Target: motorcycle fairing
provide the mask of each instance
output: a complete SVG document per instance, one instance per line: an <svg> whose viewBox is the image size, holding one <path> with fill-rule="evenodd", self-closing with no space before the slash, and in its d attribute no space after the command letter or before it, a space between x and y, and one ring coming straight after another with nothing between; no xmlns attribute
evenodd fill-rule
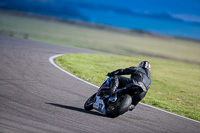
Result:
<svg viewBox="0 0 200 133"><path fill-rule="evenodd" d="M106 114L105 105L103 100L99 98L101 97L100 96L96 96L96 100L94 104L93 103L93 108L97 110L98 111L103 112L101 113Z"/></svg>
<svg viewBox="0 0 200 133"><path fill-rule="evenodd" d="M103 83L99 89L98 92L100 92L102 90L106 90L110 89L109 84L110 86L110 78L108 77Z"/></svg>

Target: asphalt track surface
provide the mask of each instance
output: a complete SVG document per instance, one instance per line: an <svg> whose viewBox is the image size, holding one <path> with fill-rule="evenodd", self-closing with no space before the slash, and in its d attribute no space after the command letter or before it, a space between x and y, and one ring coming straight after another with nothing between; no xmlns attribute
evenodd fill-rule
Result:
<svg viewBox="0 0 200 133"><path fill-rule="evenodd" d="M0 133L85 133L94 133L98 132L107 133L200 133L200 123L177 116L140 104L136 108L135 110L113 119L112 118L108 118L95 111L85 111L83 108L84 102L98 89L94 87L76 79L68 75L54 66L49 62L49 58L57 54L80 53L96 53L98 52L83 49L53 45L49 44L12 37L0 36Z"/></svg>

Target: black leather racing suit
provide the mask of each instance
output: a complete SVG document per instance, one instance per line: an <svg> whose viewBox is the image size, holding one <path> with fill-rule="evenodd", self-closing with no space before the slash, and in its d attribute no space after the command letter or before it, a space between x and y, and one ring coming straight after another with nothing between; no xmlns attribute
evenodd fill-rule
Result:
<svg viewBox="0 0 200 133"><path fill-rule="evenodd" d="M118 88L127 87L127 93L131 95L133 98L132 104L135 105L136 105L143 99L147 92L150 87L151 83L151 78L150 76L151 74L149 70L141 67L128 67L130 68L123 69L119 69L110 73L108 73L108 76L112 77L111 80L111 86L110 86L112 91L115 91L117 87ZM131 77L129 78L123 77L118 75L131 75ZM139 86L135 88L129 87L133 85Z"/></svg>

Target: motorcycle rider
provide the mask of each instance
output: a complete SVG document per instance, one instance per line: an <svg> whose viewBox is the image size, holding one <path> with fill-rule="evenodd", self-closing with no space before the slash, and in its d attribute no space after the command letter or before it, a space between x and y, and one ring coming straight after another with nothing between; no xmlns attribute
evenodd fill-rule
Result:
<svg viewBox="0 0 200 133"><path fill-rule="evenodd" d="M109 76L111 80L110 89L110 94L113 94L118 87L121 88L126 87L126 93L132 96L132 104L129 108L130 111L132 111L135 107L145 96L147 92L150 87L151 83L151 79L150 74L151 76L150 70L151 66L149 62L147 61L142 61L138 66L138 67L133 66L128 68L123 69L119 69L115 71L108 73L107 76ZM129 75L130 73L131 77L130 78L119 76L122 75Z"/></svg>

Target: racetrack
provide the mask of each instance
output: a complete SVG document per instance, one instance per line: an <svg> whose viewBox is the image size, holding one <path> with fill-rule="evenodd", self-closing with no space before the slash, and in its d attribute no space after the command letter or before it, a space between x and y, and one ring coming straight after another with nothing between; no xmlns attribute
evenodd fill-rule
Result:
<svg viewBox="0 0 200 133"><path fill-rule="evenodd" d="M98 89L72 77L61 71L54 66L49 61L50 57L57 54L80 53L98 53L95 51L70 47L66 47L54 45L12 37L0 36L0 133L25 133L29 132L38 133L82 133L96 132L117 133L173 133L200 133L200 123L177 116L140 104L136 108L134 111L125 114L115 119L105 117L99 113L93 110L88 112L83 109L84 102Z"/></svg>

